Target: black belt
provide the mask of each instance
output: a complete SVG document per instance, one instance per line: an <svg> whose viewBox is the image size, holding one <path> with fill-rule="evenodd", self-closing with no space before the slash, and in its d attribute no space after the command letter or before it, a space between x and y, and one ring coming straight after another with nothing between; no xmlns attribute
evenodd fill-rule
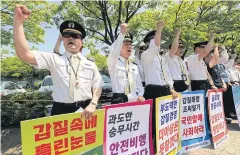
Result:
<svg viewBox="0 0 240 155"><path fill-rule="evenodd" d="M186 82L183 80L172 80L175 82Z"/></svg>
<svg viewBox="0 0 240 155"><path fill-rule="evenodd" d="M209 80L192 80L190 81L197 82L207 82Z"/></svg>
<svg viewBox="0 0 240 155"><path fill-rule="evenodd" d="M170 86L168 85L159 85L149 84L145 87L148 88L170 88Z"/></svg>
<svg viewBox="0 0 240 155"><path fill-rule="evenodd" d="M61 104L65 106L81 107L83 107L87 105L91 102L91 99L90 99L83 101L79 101L72 103L66 103L58 102L54 102L54 104Z"/></svg>
<svg viewBox="0 0 240 155"><path fill-rule="evenodd" d="M113 95L111 99L111 104L115 104L128 102L128 98L126 94L125 96L125 93L113 93Z"/></svg>

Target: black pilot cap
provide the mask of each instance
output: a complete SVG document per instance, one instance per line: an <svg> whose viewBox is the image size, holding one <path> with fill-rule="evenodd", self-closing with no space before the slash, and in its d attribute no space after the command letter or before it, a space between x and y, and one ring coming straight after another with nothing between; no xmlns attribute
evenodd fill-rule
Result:
<svg viewBox="0 0 240 155"><path fill-rule="evenodd" d="M144 43L149 43L151 39L153 39L155 35L156 31L157 30L153 30L149 32L148 32L144 38Z"/></svg>
<svg viewBox="0 0 240 155"><path fill-rule="evenodd" d="M60 26L60 32L62 35L67 34L78 34L82 36L82 39L84 39L86 35L85 29L78 23L74 21L67 21L63 22Z"/></svg>

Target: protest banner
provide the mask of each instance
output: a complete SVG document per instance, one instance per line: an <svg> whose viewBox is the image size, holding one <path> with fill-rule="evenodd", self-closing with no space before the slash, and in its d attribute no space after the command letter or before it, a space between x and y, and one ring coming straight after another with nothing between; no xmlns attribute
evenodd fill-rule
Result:
<svg viewBox="0 0 240 155"><path fill-rule="evenodd" d="M152 124L151 120L152 120L151 112L152 108L152 100L147 100L143 102L136 102L119 104L115 105L105 106L106 111L105 115L104 142L104 155L153 155L152 144L152 135L151 130Z"/></svg>
<svg viewBox="0 0 240 155"><path fill-rule="evenodd" d="M227 139L228 135L228 131L227 126L225 120L225 116L223 106L223 96L222 91L220 88L217 93L215 90L209 90L208 95L208 104L209 118L211 130L212 135L212 139L214 146L215 149Z"/></svg>
<svg viewBox="0 0 240 155"><path fill-rule="evenodd" d="M31 120L23 121L21 123L22 152L22 154L27 155L51 155L66 154L77 155L75 154L88 155L90 154L95 155L103 155L103 139L104 115L105 110L97 110L92 117L87 120L85 118L81 118L81 113L75 113L53 116Z"/></svg>
<svg viewBox="0 0 240 155"><path fill-rule="evenodd" d="M173 100L171 95L157 98L156 101L156 130L157 154L162 155L164 154L173 155L177 154L180 149L181 145L181 142L179 134L180 134L180 128L179 130L180 124L180 101L181 95L179 94L178 98L174 100Z"/></svg>
<svg viewBox="0 0 240 155"><path fill-rule="evenodd" d="M204 90L198 90L200 91L183 92L182 95L182 102L181 115L181 144L182 148L181 149L181 153L187 152L193 150L210 145L211 145L210 136L209 132L206 132L210 130L209 129L207 122L208 117L207 116L207 111L205 101L205 94Z"/></svg>
<svg viewBox="0 0 240 155"><path fill-rule="evenodd" d="M239 125L240 128L240 86L232 86L232 91L234 103L235 108L236 112Z"/></svg>

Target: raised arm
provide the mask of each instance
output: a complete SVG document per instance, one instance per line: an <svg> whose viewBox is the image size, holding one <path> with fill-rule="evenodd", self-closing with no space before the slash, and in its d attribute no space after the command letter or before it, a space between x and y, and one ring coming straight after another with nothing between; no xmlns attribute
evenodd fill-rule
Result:
<svg viewBox="0 0 240 155"><path fill-rule="evenodd" d="M122 24L121 23L120 29L120 33L116 40L114 41L109 50L109 54L107 60L107 62L109 70L111 70L113 66L114 67L117 62L118 57L120 54L122 48L123 42L125 35L127 32L127 24L126 23Z"/></svg>
<svg viewBox="0 0 240 155"><path fill-rule="evenodd" d="M209 67L211 68L219 63L219 55L218 46L215 46L214 49L214 53L212 58L210 62L209 63Z"/></svg>
<svg viewBox="0 0 240 155"><path fill-rule="evenodd" d="M213 32L212 34L211 32L209 42L208 43L204 49L203 52L199 53L198 58L198 60L200 60L207 56L212 49L213 48L214 36L215 36Z"/></svg>
<svg viewBox="0 0 240 155"><path fill-rule="evenodd" d="M18 57L22 60L27 62L33 65L37 65L37 63L35 59L34 54L30 51L27 40L26 39L24 32L23 25L24 21L28 19L31 13L26 6L17 4L15 7L13 30L14 30L14 44L16 49L16 53Z"/></svg>
<svg viewBox="0 0 240 155"><path fill-rule="evenodd" d="M170 53L170 57L172 58L176 53L178 49L179 43L179 38L181 33L181 29L179 29L181 28L177 29L176 35L171 46Z"/></svg>
<svg viewBox="0 0 240 155"><path fill-rule="evenodd" d="M60 33L56 43L53 51L54 51L54 53L60 54L60 48L62 40L62 37Z"/></svg>
<svg viewBox="0 0 240 155"><path fill-rule="evenodd" d="M155 34L154 39L151 40L149 44L149 49L148 47L147 51L143 52L141 57L141 61L143 65L143 66L151 62L159 52L160 50L161 37L162 31L165 25L165 22L163 21L159 21L157 24L157 30Z"/></svg>

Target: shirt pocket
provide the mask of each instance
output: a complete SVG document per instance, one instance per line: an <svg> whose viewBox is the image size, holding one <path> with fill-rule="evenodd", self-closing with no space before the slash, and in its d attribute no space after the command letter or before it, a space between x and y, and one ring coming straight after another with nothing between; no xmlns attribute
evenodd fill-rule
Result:
<svg viewBox="0 0 240 155"><path fill-rule="evenodd" d="M71 65L70 67L66 62L62 61L58 61L57 63L56 61L56 71L57 75L63 78L69 78L70 73L71 69Z"/></svg>
<svg viewBox="0 0 240 155"><path fill-rule="evenodd" d="M80 70L78 75L79 79L80 88L82 88L84 90L90 90L92 83L92 81L94 77L94 68L92 66L86 67L88 66L80 66Z"/></svg>
<svg viewBox="0 0 240 155"><path fill-rule="evenodd" d="M125 79L126 77L126 71L125 67L123 67L117 66L116 69L116 77L119 79Z"/></svg>
<svg viewBox="0 0 240 155"><path fill-rule="evenodd" d="M136 81L138 75L138 72L136 68L132 68L131 71L131 73L133 81L137 82Z"/></svg>

